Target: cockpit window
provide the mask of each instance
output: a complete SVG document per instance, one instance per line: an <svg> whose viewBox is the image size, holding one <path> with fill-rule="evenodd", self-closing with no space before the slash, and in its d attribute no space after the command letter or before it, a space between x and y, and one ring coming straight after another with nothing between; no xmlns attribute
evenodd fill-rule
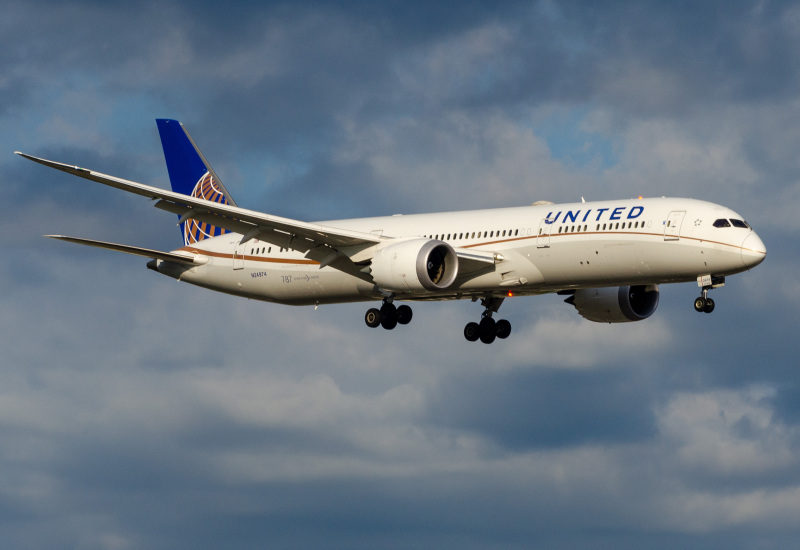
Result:
<svg viewBox="0 0 800 550"><path fill-rule="evenodd" d="M716 219L718 220L714 221L713 226L719 228L730 227L731 225L727 219Z"/></svg>
<svg viewBox="0 0 800 550"><path fill-rule="evenodd" d="M745 221L736 219L731 219L730 221L734 227L743 228L749 228L749 226Z"/></svg>

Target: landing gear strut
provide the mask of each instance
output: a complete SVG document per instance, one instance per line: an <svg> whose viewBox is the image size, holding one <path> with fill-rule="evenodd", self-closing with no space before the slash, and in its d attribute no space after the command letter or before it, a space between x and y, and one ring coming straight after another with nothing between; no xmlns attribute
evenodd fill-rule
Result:
<svg viewBox="0 0 800 550"><path fill-rule="evenodd" d="M702 295L694 300L694 307L697 312L711 313L715 307L715 303L713 299L708 297L708 291L725 285L725 277L713 277L709 275L704 276L698 277L698 284L701 288Z"/></svg>
<svg viewBox="0 0 800 550"><path fill-rule="evenodd" d="M374 328L380 325L385 329L389 330L393 329L399 324L403 325L407 324L411 321L413 313L411 308L407 305L395 306L392 302L392 298L385 298L380 309L372 308L366 312L365 319L367 326Z"/></svg>
<svg viewBox="0 0 800 550"><path fill-rule="evenodd" d="M483 343L488 344L492 343L497 338L505 339L511 334L511 326L510 322L504 319L495 321L492 317L493 313L498 311L500 306L505 298L488 297L482 299L481 303L485 308L479 323L471 322L466 325L464 331L464 335L467 340L472 342L480 339Z"/></svg>

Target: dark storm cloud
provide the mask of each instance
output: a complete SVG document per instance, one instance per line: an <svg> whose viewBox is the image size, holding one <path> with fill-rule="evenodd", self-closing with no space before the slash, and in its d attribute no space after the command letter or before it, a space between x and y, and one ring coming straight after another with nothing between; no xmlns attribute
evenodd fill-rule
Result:
<svg viewBox="0 0 800 550"><path fill-rule="evenodd" d="M556 448L586 444L611 444L643 440L655 435L653 411L653 390L635 372L608 368L598 372L524 371L497 374L483 373L441 379L438 392L431 397L429 416L445 426L476 433L506 450L516 451L541 448Z"/></svg>
<svg viewBox="0 0 800 550"><path fill-rule="evenodd" d="M797 51L788 45L797 41L794 6L785 2L674 2L670 3L648 2L574 2L563 4L563 17L578 29L587 48L602 52L605 58L600 61L603 80L598 82L604 100L615 101L609 92L615 92L617 100L634 101L627 108L640 109L642 114L666 110L675 112L692 111L711 102L727 100L736 102L769 98L780 99L792 93L798 82ZM612 78L632 85L629 90L608 87ZM648 75L653 77L651 88L647 83Z"/></svg>
<svg viewBox="0 0 800 550"><path fill-rule="evenodd" d="M780 415L786 422L796 425L800 425L800 383L794 382L778 388L774 401L776 414Z"/></svg>
<svg viewBox="0 0 800 550"><path fill-rule="evenodd" d="M10 25L8 43L19 46L6 49L6 63L13 64L12 79L22 66L51 69L54 78L71 73L105 74L103 85L113 88L136 85L170 95L189 94L204 106L238 122L249 134L276 137L303 131L345 109L383 110L388 100L396 108L414 109L419 97L405 95L395 72L398 67L410 69L434 90L432 107L482 104L498 106L528 101L612 99L611 94L677 110L691 96L695 106L709 100L779 98L797 82L797 70L788 46L795 38L785 4L715 3L582 3L546 4L511 3L500 7L480 2L434 7L403 3L358 3L351 5L270 3L255 11L249 6L217 13L215 5L172 2L98 9L94 4L47 5L54 16L37 23L44 40L24 41L27 25ZM482 51L459 50L458 37L494 25L503 30L502 37ZM446 64L430 64L430 46L452 54ZM664 91L648 87L647 72L657 70L663 77ZM12 9L10 20L20 23L37 5ZM612 80L632 78L628 89L607 89ZM93 27L93 42L83 40L87 23ZM247 59L248 50L262 54Z"/></svg>

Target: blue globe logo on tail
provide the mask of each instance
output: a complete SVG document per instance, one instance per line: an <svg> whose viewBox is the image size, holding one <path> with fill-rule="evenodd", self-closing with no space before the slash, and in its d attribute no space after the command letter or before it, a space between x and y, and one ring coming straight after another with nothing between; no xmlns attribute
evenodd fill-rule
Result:
<svg viewBox="0 0 800 550"><path fill-rule="evenodd" d="M167 165L172 191L196 198L230 206L236 206L236 204L181 123L171 119L156 119ZM206 239L231 232L211 224L190 218L180 224L185 247Z"/></svg>
<svg viewBox="0 0 800 550"><path fill-rule="evenodd" d="M215 237L229 232L229 231L219 227L193 219L189 219L184 222L183 231L185 245L190 245L197 242L211 237ZM217 185L212 173L206 172L196 184L191 193L192 197L221 204L229 204L221 189Z"/></svg>

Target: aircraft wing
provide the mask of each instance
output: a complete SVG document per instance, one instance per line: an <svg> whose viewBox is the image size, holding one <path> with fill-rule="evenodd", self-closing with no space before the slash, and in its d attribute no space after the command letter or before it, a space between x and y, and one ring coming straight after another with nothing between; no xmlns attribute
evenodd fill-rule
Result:
<svg viewBox="0 0 800 550"><path fill-rule="evenodd" d="M241 243L256 238L277 246L290 248L306 253L306 257L320 263L320 267L329 266L371 283L371 277L362 270L363 266L355 263L370 259L371 255L368 251L364 254L358 254L381 242L381 238L376 235L300 221L262 213L231 205L218 203L131 181L76 166L55 162L19 152L14 153L42 165L158 201L155 207L179 215L179 224L190 218L243 235ZM493 253L459 248L456 252L461 262L461 274L470 277L493 267L498 258ZM59 239L154 258L187 263L187 259L156 251L123 245L61 236L52 236Z"/></svg>
<svg viewBox="0 0 800 550"><path fill-rule="evenodd" d="M381 239L375 235L299 221L196 198L78 167L48 160L18 152L14 152L18 155L43 165L109 186L160 201L155 206L161 209L181 215L181 222L191 218L215 225L243 235L243 242L255 238L283 246L306 252L320 246L326 246L336 250L348 247L367 247L379 243Z"/></svg>

